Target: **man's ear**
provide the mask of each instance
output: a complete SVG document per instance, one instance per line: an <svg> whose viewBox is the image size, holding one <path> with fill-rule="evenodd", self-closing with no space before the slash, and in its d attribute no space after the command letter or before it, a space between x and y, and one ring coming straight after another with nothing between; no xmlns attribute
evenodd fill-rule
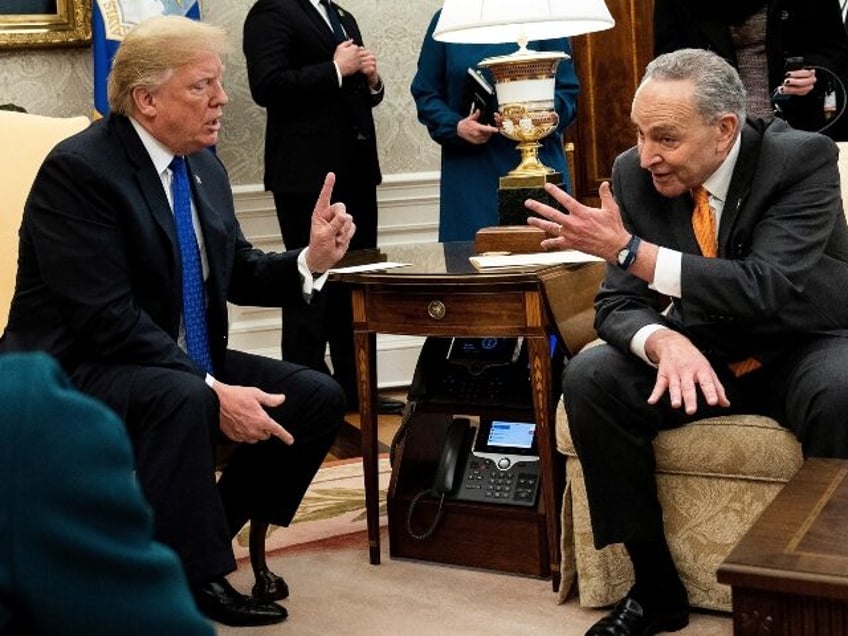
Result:
<svg viewBox="0 0 848 636"><path fill-rule="evenodd" d="M135 106L136 113L152 118L156 115L157 109L155 97L151 91L144 87L135 87L132 91L131 95Z"/></svg>
<svg viewBox="0 0 848 636"><path fill-rule="evenodd" d="M728 151L736 139L740 125L740 122L736 114L731 113L727 113L719 119L717 126L719 133L717 141L717 146L720 151Z"/></svg>

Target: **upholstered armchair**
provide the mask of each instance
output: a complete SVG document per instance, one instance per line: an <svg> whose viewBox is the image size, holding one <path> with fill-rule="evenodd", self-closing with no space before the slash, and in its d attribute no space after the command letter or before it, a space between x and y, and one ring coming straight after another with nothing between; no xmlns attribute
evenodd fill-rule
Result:
<svg viewBox="0 0 848 636"><path fill-rule="evenodd" d="M800 467L803 460L800 446L795 437L770 418L752 415L735 415L700 420L682 428L660 433L655 441L658 493L664 512L666 533L670 547L693 606L707 609L731 611L731 588L716 581L716 569L765 508ZM600 607L615 603L625 595L632 585L633 575L629 560L620 544L598 550L594 548L582 469L571 440L564 410L560 401L556 419L557 448L565 457L566 486L562 502L561 569L560 602L564 601L576 585L582 607ZM842 176L843 201L848 201L848 143L840 143L840 172Z"/></svg>
<svg viewBox="0 0 848 636"><path fill-rule="evenodd" d="M0 109L0 190L0 200L2 204L0 211L0 333L5 326L13 293L17 268L18 234L25 201L38 169L46 155L56 143L85 128L90 121L84 116L65 118L48 117Z"/></svg>

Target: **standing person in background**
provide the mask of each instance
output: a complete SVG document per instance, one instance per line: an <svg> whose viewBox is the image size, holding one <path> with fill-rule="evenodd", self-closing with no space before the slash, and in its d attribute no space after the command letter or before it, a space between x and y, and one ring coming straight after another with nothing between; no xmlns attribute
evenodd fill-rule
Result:
<svg viewBox="0 0 848 636"><path fill-rule="evenodd" d="M806 130L820 130L837 140L848 139L848 109L834 122L844 105L848 83L848 35L845 30L839 0L737 0L731 4L711 0L654 0L654 55L685 48L700 48L714 51L737 68L748 93L747 108L748 116L770 119L775 116L774 105L778 106L784 119L794 127ZM804 58L795 70L787 70L787 58ZM817 72L812 66L824 67L837 76L842 86L827 72Z"/></svg>
<svg viewBox="0 0 848 636"><path fill-rule="evenodd" d="M365 47L356 21L350 13L328 0L258 0L249 11L244 26L243 46L252 98L267 111L264 185L273 195L285 249L301 248L308 243L312 208L327 172L337 175L332 200L344 202L357 227L350 249L376 248L378 217L376 188L381 182L372 109L382 101L385 92L374 53ZM348 291L332 286L324 297L315 299L307 306L283 311L282 350L283 359L330 373L325 361L325 348L329 342L333 375L346 392L349 409L355 409L358 403L354 357L350 299ZM398 413L403 404L394 403L393 409Z"/></svg>
<svg viewBox="0 0 848 636"><path fill-rule="evenodd" d="M520 155L514 142L499 134L497 127L479 123L479 111L474 113L462 112L468 68L474 68L484 58L509 54L516 50L516 44L456 44L436 41L432 36L441 12L437 11L431 20L422 44L418 61L418 69L411 85L419 120L426 125L430 135L441 147L441 171L439 241L473 241L476 231L483 227L498 225L498 179L505 175L519 163ZM555 110L559 116L559 123L555 132L542 140L539 155L541 162L562 174L567 188L570 182L563 149L563 131L575 119L578 82L571 59L565 59L558 65L555 87ZM552 39L529 43L529 48L541 51L562 51L571 56L571 48L567 39Z"/></svg>

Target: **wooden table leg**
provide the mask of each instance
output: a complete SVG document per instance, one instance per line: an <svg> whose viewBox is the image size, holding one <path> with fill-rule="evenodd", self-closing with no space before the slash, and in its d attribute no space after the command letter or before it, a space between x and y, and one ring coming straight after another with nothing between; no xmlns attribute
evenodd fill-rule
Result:
<svg viewBox="0 0 848 636"><path fill-rule="evenodd" d="M533 336L527 338L528 353L531 375L531 386L534 409L537 425L537 440L540 459L541 479L540 485L546 524L549 560L553 591L558 591L560 579L559 520L555 483L553 454L555 450L555 434L553 422L550 345L547 336Z"/></svg>
<svg viewBox="0 0 848 636"><path fill-rule="evenodd" d="M367 528L370 558L370 563L376 565L380 563L379 490L378 451L378 435L376 401L376 334L363 331L354 331L354 342L357 365L359 405L361 433Z"/></svg>

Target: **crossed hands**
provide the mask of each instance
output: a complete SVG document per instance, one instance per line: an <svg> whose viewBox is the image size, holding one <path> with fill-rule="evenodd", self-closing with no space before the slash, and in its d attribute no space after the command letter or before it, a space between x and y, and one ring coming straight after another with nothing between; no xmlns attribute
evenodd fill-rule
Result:
<svg viewBox="0 0 848 636"><path fill-rule="evenodd" d="M378 75L376 57L373 52L363 46L357 45L353 40L349 39L337 45L333 58L343 78L361 71L366 77L369 85L372 89L377 89L380 80Z"/></svg>

